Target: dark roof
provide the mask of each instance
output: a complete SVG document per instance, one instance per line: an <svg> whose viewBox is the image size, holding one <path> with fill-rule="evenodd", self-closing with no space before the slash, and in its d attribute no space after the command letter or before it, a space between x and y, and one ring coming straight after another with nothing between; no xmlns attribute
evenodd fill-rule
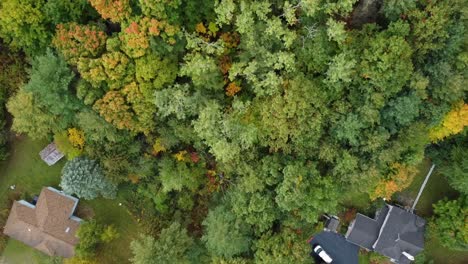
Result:
<svg viewBox="0 0 468 264"><path fill-rule="evenodd" d="M320 245L327 253L333 259L332 263L339 264L358 264L358 255L359 247L347 241L343 235L336 233L328 231L323 231L316 235L310 242L312 246ZM316 253L312 253L313 255Z"/></svg>
<svg viewBox="0 0 468 264"><path fill-rule="evenodd" d="M358 213L355 220L350 226L346 235L346 239L350 242L360 246L369 250L373 250L394 260L398 263L408 263L409 259L402 253L405 252L413 256L415 256L424 249L424 242L425 220L418 216L401 208L387 204L384 208L377 212L375 220Z"/></svg>
<svg viewBox="0 0 468 264"><path fill-rule="evenodd" d="M390 258L398 260L402 257L406 259L406 257L401 253L406 252L413 256L415 256L424 249L424 242L425 220L414 214L395 206L389 206L390 210L382 227L381 233L374 245L374 250Z"/></svg>
<svg viewBox="0 0 468 264"><path fill-rule="evenodd" d="M339 226L340 221L339 220L336 216L332 216L328 218L325 224L325 228L330 231L335 232L337 232L337 230Z"/></svg>
<svg viewBox="0 0 468 264"><path fill-rule="evenodd" d="M377 221L366 216L358 213L355 220L351 224L346 235L346 239L350 242L367 249L372 251L372 247L378 236L380 230L380 226Z"/></svg>
<svg viewBox="0 0 468 264"><path fill-rule="evenodd" d="M74 255L74 247L78 242L78 238L74 235L79 226L81 219L72 216L79 199L66 195L55 189L50 187L44 187L35 206L23 200L14 202L13 206L4 229L5 234L45 253L49 255L56 255L64 257L70 257Z"/></svg>

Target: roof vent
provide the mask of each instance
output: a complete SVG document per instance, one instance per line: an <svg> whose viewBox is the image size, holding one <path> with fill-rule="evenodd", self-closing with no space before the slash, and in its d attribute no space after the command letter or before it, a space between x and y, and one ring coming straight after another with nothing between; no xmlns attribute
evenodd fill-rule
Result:
<svg viewBox="0 0 468 264"><path fill-rule="evenodd" d="M31 232L31 230L32 229L28 228L28 231Z"/></svg>
<svg viewBox="0 0 468 264"><path fill-rule="evenodd" d="M402 252L403 255L410 260L413 261L415 260L413 256L406 252Z"/></svg>
<svg viewBox="0 0 468 264"><path fill-rule="evenodd" d="M67 234L70 230L70 227L67 227L65 231Z"/></svg>

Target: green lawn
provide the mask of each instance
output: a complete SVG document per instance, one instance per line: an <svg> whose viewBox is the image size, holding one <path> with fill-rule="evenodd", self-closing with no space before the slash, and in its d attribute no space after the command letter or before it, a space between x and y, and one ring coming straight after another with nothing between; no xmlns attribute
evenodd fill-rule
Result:
<svg viewBox="0 0 468 264"><path fill-rule="evenodd" d="M14 140L11 146L11 154L8 160L0 163L0 210L5 209L8 204L8 198L14 192L9 189L9 186L15 184L16 188L15 192L24 193L31 195L38 194L43 186L51 186L58 187L60 180L61 170L66 161L64 159L58 163L50 167L41 160L38 153L44 147L49 143L46 141L34 141L26 137L21 137ZM125 204L121 198L122 192L116 200L97 199L90 201L80 200L79 207L79 211L87 215L93 216L100 222L107 224L112 224L116 227L120 234L119 238L109 244L102 247L99 251L97 260L99 264L127 263L130 257L129 246L130 241L138 234L138 226L127 210L124 206L119 206L119 203ZM7 264L37 264L52 263L53 259L17 241L9 239L0 261L4 260Z"/></svg>

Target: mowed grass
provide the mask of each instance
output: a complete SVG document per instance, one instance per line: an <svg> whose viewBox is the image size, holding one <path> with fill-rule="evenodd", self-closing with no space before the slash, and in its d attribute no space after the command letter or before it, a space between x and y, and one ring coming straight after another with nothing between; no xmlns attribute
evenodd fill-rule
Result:
<svg viewBox="0 0 468 264"><path fill-rule="evenodd" d="M429 221L433 213L433 204L446 197L449 199L456 199L459 195L457 191L450 187L445 177L438 172L437 164L433 173L430 177L424 190L416 206L416 213ZM436 238L431 238L427 237L425 242L425 253L428 259L434 260L434 263L455 264L464 264L468 263L468 252L450 250L442 246ZM419 167L420 171L410 186L401 192L404 195L416 198L420 188L432 164L430 160L425 160Z"/></svg>
<svg viewBox="0 0 468 264"><path fill-rule="evenodd" d="M139 233L138 224L130 214L124 205L124 201L121 197L122 192L120 192L117 198L112 200L101 199L97 199L89 201L81 201L81 207L89 207L93 209L94 217L98 222L108 225L112 225L119 231L119 237L110 243L102 246L98 251L97 257L98 263L106 264L123 263L130 263L129 259L131 256L131 252L129 248L130 242L137 237ZM122 206L118 205L122 202Z"/></svg>
<svg viewBox="0 0 468 264"><path fill-rule="evenodd" d="M16 191L30 196L39 194L43 186L52 186L57 187L60 181L61 170L65 162L64 159L53 166L49 166L40 159L39 153L49 142L44 140L34 141L26 137L20 137L14 139L10 147L10 155L8 159L0 163L0 207L2 211L8 206L8 196L13 192L9 187L16 184ZM20 264L25 263L38 264L49 263L53 260L46 255L19 242L12 239L9 239L2 256L3 261L8 264Z"/></svg>
<svg viewBox="0 0 468 264"><path fill-rule="evenodd" d="M449 199L456 199L459 195L454 189L450 187L445 177L438 172L438 168L436 165L434 172L430 177L424 190L416 206L416 213L429 221L433 213L433 209L432 205L445 197ZM425 253L428 259L432 259L436 264L440 263L449 264L464 264L468 263L468 252L450 250L443 247L437 239L427 237L425 245ZM431 160L427 159L418 165L419 172L415 177L410 186L402 191L394 195L394 199L399 195L415 199L424 180L432 164ZM354 191L350 191L349 193L345 194L340 204L348 208L353 207L358 209L358 212L365 213L370 209L371 202L367 194ZM359 259L359 263L365 264L370 263L368 254L360 254Z"/></svg>
<svg viewBox="0 0 468 264"><path fill-rule="evenodd" d="M8 197L13 191L8 187L16 184L16 191L30 196L39 194L42 187L47 186L59 187L61 171L66 161L65 158L56 164L50 167L40 159L39 153L49 142L45 140L40 140L36 141L26 137L19 137L14 139L11 145L11 154L7 161L0 162L0 209L3 210L8 206ZM106 245L102 246L97 253L97 263L103 264L124 263L129 263L128 259L131 257L129 246L130 242L138 235L138 225L123 205L119 207L119 203L125 204L119 192L119 197L114 200L107 200L101 198L89 201L80 200L79 209L83 209L100 222L104 224L111 224L115 226L120 234L119 238ZM54 259L32 248L10 238L0 260L0 263L15 264L33 264L56 263Z"/></svg>

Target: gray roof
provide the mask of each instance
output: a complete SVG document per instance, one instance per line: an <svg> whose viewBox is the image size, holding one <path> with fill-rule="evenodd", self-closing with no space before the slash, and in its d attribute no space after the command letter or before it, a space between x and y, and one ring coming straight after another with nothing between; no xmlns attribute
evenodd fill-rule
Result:
<svg viewBox="0 0 468 264"><path fill-rule="evenodd" d="M414 214L395 206L390 206L390 211L387 215L386 220L382 226L381 233L374 245L374 250L390 258L398 260L402 257L406 259L406 257L401 253L406 252L413 256L415 256L424 249L424 242L425 220Z"/></svg>
<svg viewBox="0 0 468 264"><path fill-rule="evenodd" d="M41 150L39 154L42 160L48 164L49 166L53 165L58 162L58 161L64 157L64 154L59 151L55 143L53 143L55 142L51 143L42 150Z"/></svg>
<svg viewBox="0 0 468 264"><path fill-rule="evenodd" d="M325 229L326 229L333 232L337 232L337 230L339 226L340 221L339 220L336 216L332 216L328 218L325 224Z"/></svg>
<svg viewBox="0 0 468 264"><path fill-rule="evenodd" d="M346 235L346 239L350 242L367 249L375 251L392 259L397 263L409 263L409 259L402 253L405 252L410 255L415 256L424 249L424 242L425 220L414 214L398 207L388 204L377 213L375 220L361 214L357 214L355 221L351 224Z"/></svg>
<svg viewBox="0 0 468 264"><path fill-rule="evenodd" d="M367 249L372 251L372 246L376 240L379 234L380 226L377 221L359 213L358 213L355 220L351 224L346 235L346 239L350 242L359 246Z"/></svg>

